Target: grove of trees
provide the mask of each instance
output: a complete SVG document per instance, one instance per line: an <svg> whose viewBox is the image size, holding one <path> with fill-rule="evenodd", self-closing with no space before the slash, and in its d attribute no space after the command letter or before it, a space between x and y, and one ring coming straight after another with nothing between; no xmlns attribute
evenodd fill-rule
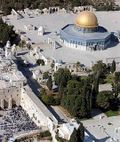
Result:
<svg viewBox="0 0 120 142"><path fill-rule="evenodd" d="M111 103L115 100L114 99L113 95L111 91L103 91L99 93L97 97L97 103L98 107L105 111L106 110L108 110L113 107L112 104L114 103Z"/></svg>
<svg viewBox="0 0 120 142"><path fill-rule="evenodd" d="M50 1L46 0L33 0L35 1L31 0L0 0L0 7L2 11L3 9L4 13L4 14L8 14L10 13L12 8L16 9L17 10L23 9L25 8L29 8L33 9L37 8L39 9L48 8L50 6L58 6L63 7L67 9L71 9L75 6L92 5L97 9L100 10L112 10L119 9L119 7L115 4L114 0L108 0L110 1L106 0L48 0Z"/></svg>
<svg viewBox="0 0 120 142"><path fill-rule="evenodd" d="M73 75L71 73L67 68L63 69L64 68L59 68L54 74L54 80L53 80L52 79L50 75L48 78L48 73L44 73L46 74L43 76L47 76L47 81L46 85L48 86L49 90L52 90L52 85L53 81L56 82L55 83L58 87L58 93L55 98L55 96L51 96L47 95L43 97L43 101L44 100L46 104L52 105L56 105L56 104L60 105L66 109L69 113L75 117L80 119L83 118L87 118L91 117L91 110L94 108L98 108L104 111L114 110L118 110L120 101L118 95L119 97L120 91L120 72L116 72L116 62L114 61L110 64L106 64L101 61L98 61L97 63L93 65L91 73L88 76L84 77ZM99 92L99 85L105 83L107 83L107 78L110 74L112 76L111 80L112 84L112 90L110 91L105 91Z"/></svg>
<svg viewBox="0 0 120 142"><path fill-rule="evenodd" d="M79 118L90 117L91 103L91 91L92 87L90 83L89 85L89 81L88 79L84 79L76 78L76 80L74 75L73 77L68 69L58 69L58 70L54 75L54 79L56 84L58 85L59 89L59 95L62 95L61 100L61 105L65 108L74 116Z"/></svg>

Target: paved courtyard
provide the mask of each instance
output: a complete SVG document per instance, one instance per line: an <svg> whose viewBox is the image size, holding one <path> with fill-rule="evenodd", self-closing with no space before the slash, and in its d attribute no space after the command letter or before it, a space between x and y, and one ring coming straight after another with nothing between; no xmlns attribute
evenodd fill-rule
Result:
<svg viewBox="0 0 120 142"><path fill-rule="evenodd" d="M59 30L66 25L74 23L77 16L76 14L69 13L63 14L57 13L59 14L45 14L37 16L32 16L34 17L30 18L26 15L24 15L24 18L19 20L17 20L13 17L11 15L7 16L8 20L8 24L9 23L15 26L15 30L18 30L26 32L23 35L29 38L31 42L37 44L36 46L41 47L39 48L43 49L43 52L41 52L45 57L49 58L53 58L57 60L61 60L64 62L73 63L77 63L75 62L79 61L89 67L90 66L98 60L103 60L105 63L107 58L111 58L120 57L120 47L120 43L115 46L103 51L97 51L93 52L87 51L88 52L81 51L78 49L74 49L66 47L64 47L61 43L62 47L57 49L54 49L52 45L51 46L45 43L46 41L47 43L48 38L52 38L52 40L54 40L60 43ZM115 32L120 30L120 13L119 11L113 12L109 11L111 12L95 12L96 16L97 16L98 20L100 26L104 26L107 30L111 32ZM38 26L43 26L45 29L46 34L43 36L38 36L37 30L25 30L24 26L26 25L30 25L30 24L38 28L40 27ZM112 19L111 21L111 17L113 17ZM118 59L120 62L120 58Z"/></svg>

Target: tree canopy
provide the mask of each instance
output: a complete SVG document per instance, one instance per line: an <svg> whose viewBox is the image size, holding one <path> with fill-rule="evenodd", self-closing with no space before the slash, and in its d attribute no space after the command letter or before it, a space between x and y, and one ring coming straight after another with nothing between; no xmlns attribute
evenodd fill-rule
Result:
<svg viewBox="0 0 120 142"><path fill-rule="evenodd" d="M61 105L65 108L74 116L78 118L83 118L88 117L86 118L90 117L91 105L91 86L88 81L87 78L86 80L76 81L77 80L72 80L68 81L67 86L67 90L66 95L63 96L61 101Z"/></svg>
<svg viewBox="0 0 120 142"><path fill-rule="evenodd" d="M1 42L2 46L3 44L4 46L9 39L12 45L14 43L17 36L13 30L13 26L8 26L5 22L4 24L1 18L0 20L0 44Z"/></svg>
<svg viewBox="0 0 120 142"><path fill-rule="evenodd" d="M54 74L54 78L55 82L58 86L66 87L67 86L67 82L71 79L71 75L70 71L66 68L65 69L62 68L58 69L58 71Z"/></svg>
<svg viewBox="0 0 120 142"><path fill-rule="evenodd" d="M111 67L111 71L113 74L116 70L116 62L113 60Z"/></svg>
<svg viewBox="0 0 120 142"><path fill-rule="evenodd" d="M52 82L52 78L53 77L49 76L47 82L47 86L49 90L52 90L52 86L53 86Z"/></svg>
<svg viewBox="0 0 120 142"><path fill-rule="evenodd" d="M113 88L113 92L115 96L115 98L117 98L120 92L120 72L115 72L113 79L112 88Z"/></svg>
<svg viewBox="0 0 120 142"><path fill-rule="evenodd" d="M84 128L82 123L80 123L80 125L78 129L76 130L75 128L70 138L69 142L83 142L84 140Z"/></svg>
<svg viewBox="0 0 120 142"><path fill-rule="evenodd" d="M45 64L44 60L42 59L37 59L36 63L39 65L40 65L44 66Z"/></svg>
<svg viewBox="0 0 120 142"><path fill-rule="evenodd" d="M67 89L67 94L70 95L77 95L81 93L81 91L82 87L80 86L82 86L80 82L75 80L70 80L69 82L68 80Z"/></svg>
<svg viewBox="0 0 120 142"><path fill-rule="evenodd" d="M97 61L97 63L93 65L92 70L94 71L92 72L96 72L95 73L99 71L100 73L101 74L106 72L106 64L101 61Z"/></svg>
<svg viewBox="0 0 120 142"><path fill-rule="evenodd" d="M97 105L103 110L109 110L111 107L111 102L114 97L113 96L112 92L110 91L103 91L99 93L97 97Z"/></svg>

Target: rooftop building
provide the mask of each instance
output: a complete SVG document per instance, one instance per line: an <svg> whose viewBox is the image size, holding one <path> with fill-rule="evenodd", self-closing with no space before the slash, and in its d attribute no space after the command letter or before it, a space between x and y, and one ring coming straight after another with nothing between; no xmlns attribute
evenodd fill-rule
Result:
<svg viewBox="0 0 120 142"><path fill-rule="evenodd" d="M111 36L112 38L112 34L109 32L103 27L98 25L98 20L95 14L89 11L82 11L77 17L74 24L69 24L62 28L60 32L60 36L61 40L66 47L69 47L79 49L83 51L90 50L88 51L95 50L101 50L105 49L109 46L112 41Z"/></svg>

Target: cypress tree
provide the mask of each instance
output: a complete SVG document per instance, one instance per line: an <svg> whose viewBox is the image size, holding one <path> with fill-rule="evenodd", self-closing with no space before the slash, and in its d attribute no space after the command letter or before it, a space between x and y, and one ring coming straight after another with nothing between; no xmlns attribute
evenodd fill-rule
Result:
<svg viewBox="0 0 120 142"><path fill-rule="evenodd" d="M111 72L114 73L116 69L116 64L115 60L113 60L111 68Z"/></svg>
<svg viewBox="0 0 120 142"><path fill-rule="evenodd" d="M98 70L97 73L96 73L93 85L92 94L92 107L96 107L96 100L99 90L99 82L100 72Z"/></svg>
<svg viewBox="0 0 120 142"><path fill-rule="evenodd" d="M52 77L50 75L47 82L47 88L48 86L49 90L52 90L52 85L53 87L52 82Z"/></svg>

